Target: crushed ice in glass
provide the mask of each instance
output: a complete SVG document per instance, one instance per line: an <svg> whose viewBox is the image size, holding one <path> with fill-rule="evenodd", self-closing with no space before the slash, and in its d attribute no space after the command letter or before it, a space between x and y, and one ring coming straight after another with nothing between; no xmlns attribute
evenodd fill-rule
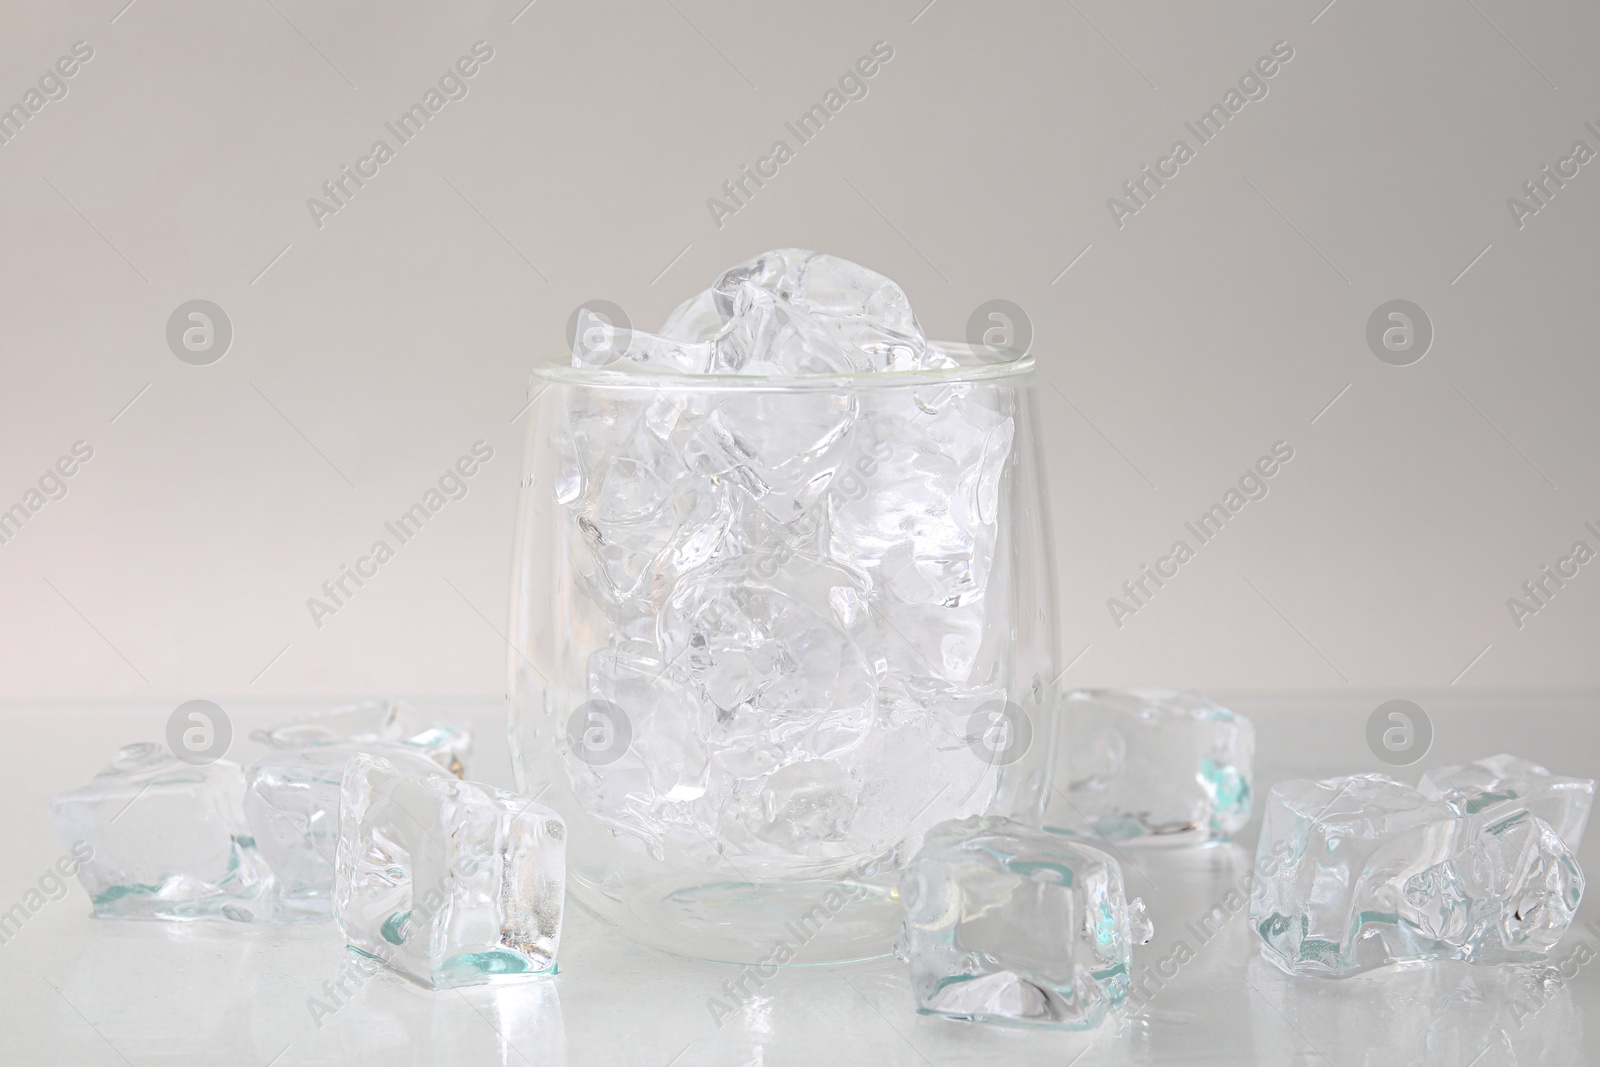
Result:
<svg viewBox="0 0 1600 1067"><path fill-rule="evenodd" d="M90 783L55 797L49 805L53 824L63 844L76 855L86 848L92 852L76 873L91 899L96 917L184 920L223 919L249 922L269 918L268 895L271 877L246 824L242 809L244 778L238 765L220 760L201 767L180 761L163 744L141 743L123 747Z"/></svg>
<svg viewBox="0 0 1600 1067"><path fill-rule="evenodd" d="M1482 964L1538 962L1560 939L1574 918L1585 884L1573 850L1546 819L1535 813L1544 798L1503 788L1504 783L1461 781L1453 767L1446 776L1462 783L1436 797L1385 776L1372 774L1316 781L1294 780L1275 785L1267 798L1250 917L1265 958L1290 974L1344 976L1402 961L1450 959Z"/></svg>
<svg viewBox="0 0 1600 1067"><path fill-rule="evenodd" d="M1013 461L1015 391L937 379L957 361L926 341L902 289L878 273L826 254L787 248L757 256L676 309L658 335L616 330L580 312L573 366L635 372L628 387L577 391L554 428L562 468L552 491L567 515L567 547L581 593L605 614L611 633L589 657L584 699L627 716L631 743L619 757L601 762L575 744L562 757L580 803L624 842L658 858L665 852L735 865L746 877L817 876L901 862L923 827L984 809L995 770L973 756L967 735L974 711L1006 696L1004 602L1013 595L996 544L1003 470ZM926 388L878 389L828 385L828 375L929 372ZM782 378L775 388L701 388L682 375ZM681 376L657 388L650 371Z"/></svg>
<svg viewBox="0 0 1600 1067"><path fill-rule="evenodd" d="M1252 770L1255 742L1252 722L1197 693L1145 688L1141 690L1078 690L1065 696L1062 749L1066 766L1057 770L1058 782L1064 778L1065 802L1057 796L1048 816L1050 829L1091 840L1102 838L1122 844L1194 844L1228 839L1248 822L1252 807Z"/></svg>
<svg viewBox="0 0 1600 1067"><path fill-rule="evenodd" d="M918 1011L974 1021L1071 1029L1093 1028L1127 998L1132 944L1149 942L1153 932L1140 899L1127 900L1120 866L1102 851L1008 820L989 817L972 817L935 826L900 878L899 891L906 915L896 955L907 962Z"/></svg>
<svg viewBox="0 0 1600 1067"><path fill-rule="evenodd" d="M491 787L457 779L420 761L403 764L384 755L360 752L351 759L343 781L334 911L340 927L352 949L431 989L504 982L554 972L563 914L566 826L558 814L524 797Z"/></svg>

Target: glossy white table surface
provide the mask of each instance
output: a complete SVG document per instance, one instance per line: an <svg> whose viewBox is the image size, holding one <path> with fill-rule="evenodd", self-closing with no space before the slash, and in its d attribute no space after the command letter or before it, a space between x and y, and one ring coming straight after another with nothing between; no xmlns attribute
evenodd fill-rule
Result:
<svg viewBox="0 0 1600 1067"><path fill-rule="evenodd" d="M334 1003L324 984L337 980L347 961L336 928L94 921L80 886L43 906L0 949L0 1062L35 1065L432 1063L689 1065L693 1064L910 1065L988 1062L1011 1064L1435 1064L1463 1066L1600 1063L1600 895L1592 894L1556 955L1569 976L1536 998L1518 973L1456 965L1391 969L1341 981L1290 979L1259 959L1243 912L1207 938L1197 923L1245 874L1253 857L1255 824L1233 845L1180 852L1124 852L1128 885L1150 904L1156 938L1134 954L1137 975L1152 967L1147 1004L1088 1034L1043 1033L961 1024L916 1015L902 966L891 958L846 967L783 969L744 1009L717 1024L707 1004L739 969L684 960L635 945L576 908L569 909L557 976L516 987L429 993L386 974L346 987L332 1016L314 1017L309 999ZM0 852L0 910L20 901L63 851L47 824L47 798L88 779L120 743L160 737L174 701L142 706L10 706L3 708L19 758L0 782L8 845ZM1429 765L1509 751L1573 775L1600 772L1600 698L1595 695L1411 694L1430 714L1436 731L1431 754L1418 765L1392 772L1411 782ZM1279 779L1384 769L1366 748L1365 720L1386 694L1280 697L1230 694L1227 701L1257 721L1257 792ZM470 777L510 785L502 706L496 702L418 702L475 728L479 739ZM228 705L236 734L230 757L245 762L258 750L247 731L287 709ZM1592 832L1579 857L1589 871L1600 871L1600 836Z"/></svg>

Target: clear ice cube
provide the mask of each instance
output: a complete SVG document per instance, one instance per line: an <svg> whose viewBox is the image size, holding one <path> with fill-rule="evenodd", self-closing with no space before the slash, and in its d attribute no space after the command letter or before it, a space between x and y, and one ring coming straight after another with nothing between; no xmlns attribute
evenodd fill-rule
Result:
<svg viewBox="0 0 1600 1067"><path fill-rule="evenodd" d="M575 367L605 367L620 361L637 370L665 373L707 373L712 370L713 348L709 342L685 342L637 331L620 330L588 308L581 308L578 313L572 357Z"/></svg>
<svg viewBox="0 0 1600 1067"><path fill-rule="evenodd" d="M245 781L238 765L220 760L201 767L177 760L163 744L142 743L124 747L89 784L54 797L49 808L56 832L66 847L85 842L94 852L77 872L98 917L186 920L219 919L254 921L267 918L270 877L241 812Z"/></svg>
<svg viewBox="0 0 1600 1067"><path fill-rule="evenodd" d="M1159 845L1200 843L1228 839L1249 821L1252 805L1253 726L1249 720L1196 693L1149 689L1145 690L1080 690L1067 694L1064 703L1065 800L1058 796L1049 816L1051 828L1088 839L1103 838L1122 843Z"/></svg>
<svg viewBox="0 0 1600 1067"><path fill-rule="evenodd" d="M931 369L949 364L948 357L929 345L902 289L883 275L835 256L793 248L770 251L723 273L710 288L685 302L671 314L658 335L612 331L603 319L586 310L580 312L573 356L575 366L605 365L621 359L637 369L675 372L793 376Z"/></svg>
<svg viewBox="0 0 1600 1067"><path fill-rule="evenodd" d="M1486 794L1431 799L1415 788L1379 774L1314 781L1297 780L1276 784L1269 794L1257 855L1258 878L1252 892L1251 919L1266 959L1289 973L1340 977L1402 961L1447 959L1486 964L1539 961L1571 924L1583 891L1585 877L1563 839L1520 798L1488 800Z"/></svg>
<svg viewBox="0 0 1600 1067"><path fill-rule="evenodd" d="M462 728L427 722L419 710L401 701L377 700L354 704L254 731L253 738L272 747L272 753L247 767L244 811L255 842L275 876L271 893L274 922L326 921L332 917L331 902L339 827L340 787L345 766L358 751L380 752L420 773L440 767L459 777L465 774L464 760L470 749L470 734Z"/></svg>
<svg viewBox="0 0 1600 1067"><path fill-rule="evenodd" d="M339 834L341 786L346 765L359 752L378 753L418 774L437 773L441 766L409 747L393 743L366 742L316 745L275 752L252 764L246 771L245 814L257 848L273 872L272 917L275 922L313 922L330 920Z"/></svg>
<svg viewBox="0 0 1600 1067"><path fill-rule="evenodd" d="M359 753L349 762L343 784L334 914L351 947L425 987L442 988L493 983L554 972L564 906L566 829L559 815L523 796L433 772L419 773L381 755Z"/></svg>
<svg viewBox="0 0 1600 1067"><path fill-rule="evenodd" d="M380 699L344 705L327 712L305 716L254 731L251 738L279 750L299 750L323 745L389 743L401 745L435 762L458 777L465 775L465 759L472 749L470 732L460 727L429 723L423 713L407 702L390 699Z"/></svg>
<svg viewBox="0 0 1600 1067"><path fill-rule="evenodd" d="M1465 803L1483 804L1518 798L1527 805L1529 811L1551 825L1574 854L1578 851L1593 802L1595 780L1556 775L1540 765L1510 755L1502 754L1474 761L1470 764L1434 768L1423 775L1418 787L1423 794L1433 799L1456 797ZM1475 794L1482 794L1481 799L1472 799Z"/></svg>
<svg viewBox="0 0 1600 1067"><path fill-rule="evenodd" d="M1146 943L1153 934L1140 899L1128 900L1117 861L1098 850L1002 818L972 817L935 826L900 877L899 891L906 915L897 954L907 962L919 1012L977 1021L1076 1029L1094 1027L1127 998L1132 945Z"/></svg>

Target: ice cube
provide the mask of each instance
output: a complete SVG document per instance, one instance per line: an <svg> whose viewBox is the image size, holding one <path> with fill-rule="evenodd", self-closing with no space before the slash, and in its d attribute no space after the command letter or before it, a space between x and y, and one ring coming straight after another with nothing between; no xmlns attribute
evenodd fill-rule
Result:
<svg viewBox="0 0 1600 1067"><path fill-rule="evenodd" d="M1431 799L1413 787L1374 773L1319 781L1297 780L1276 784L1268 795L1256 866L1263 873L1252 892L1251 920L1266 959L1291 974L1343 976L1401 961L1453 959L1474 963L1536 962L1557 943L1574 917L1584 886L1583 872L1560 836L1519 797L1481 803L1484 797Z"/></svg>
<svg viewBox="0 0 1600 1067"><path fill-rule="evenodd" d="M615 329L604 317L584 308L578 313L572 360L575 367L616 366L647 372L742 374L784 377L932 369L949 365L949 357L928 345L903 290L881 274L835 256L793 248L770 251L723 273L708 289L677 307L657 334Z"/></svg>
<svg viewBox="0 0 1600 1067"><path fill-rule="evenodd" d="M873 583L871 608L879 646L896 693L889 702L909 708L951 706L971 695L1003 698L1003 663L1014 647L1013 636L995 622L1009 617L1006 557L997 558L997 515L1001 473L1012 459L1013 419L987 402L965 398L935 410L923 410L909 394L869 396L871 406L852 433L850 452L829 487L826 511L830 552L860 565ZM990 583L997 565L1001 568L1000 580Z"/></svg>
<svg viewBox="0 0 1600 1067"><path fill-rule="evenodd" d="M273 920L280 922L327 921L330 917L339 821L340 787L345 766L358 751L382 752L401 763L415 763L419 772L440 767L458 776L465 775L464 759L470 750L470 733L460 728L440 724L426 725L421 711L401 701L374 699L254 731L252 736L275 750L246 769L245 815L258 848L275 875L272 893Z"/></svg>
<svg viewBox="0 0 1600 1067"><path fill-rule="evenodd" d="M773 363L784 367L788 374L835 371L875 371L920 369L929 350L904 290L883 275L839 257L791 247L768 252L726 272L712 285L712 303L724 321L735 326L721 334L719 357L723 365L736 369L750 363ZM796 341L784 331L791 321L828 331L799 341L806 353L787 352L785 345Z"/></svg>
<svg viewBox="0 0 1600 1067"><path fill-rule="evenodd" d="M639 331L621 330L586 307L578 311L572 358L574 368L606 367L619 362L632 369L665 373L708 373L715 351L710 343L683 342Z"/></svg>
<svg viewBox="0 0 1600 1067"><path fill-rule="evenodd" d="M56 832L65 845L87 844L94 853L79 869L77 876L92 900L95 916L119 918L264 920L271 878L246 825L242 810L244 778L238 765L220 760L199 767L179 760L164 746L150 742L125 746L89 784L55 797L49 807Z"/></svg>
<svg viewBox="0 0 1600 1067"><path fill-rule="evenodd" d="M704 439L715 451L723 472L780 523L800 518L827 490L846 453L846 438L859 408L856 398L849 393L815 392L788 394L748 391L719 398L700 425Z"/></svg>
<svg viewBox="0 0 1600 1067"><path fill-rule="evenodd" d="M1067 694L1064 701L1065 796L1055 796L1049 818L1052 829L1091 840L1101 838L1121 843L1158 845L1193 844L1227 839L1247 823L1251 814L1254 731L1251 721L1196 693L1148 689L1144 690L1080 690Z"/></svg>
<svg viewBox="0 0 1600 1067"><path fill-rule="evenodd" d="M621 640L589 656L587 692L593 696L569 716L567 743L560 747L572 786L584 808L619 835L659 857L667 838L704 842L716 818L703 799L708 791L709 765L701 704L687 686L666 676L667 660L653 641Z"/></svg>
<svg viewBox="0 0 1600 1067"><path fill-rule="evenodd" d="M472 749L470 732L460 727L428 723L423 713L407 702L390 699L380 699L344 705L327 712L305 716L254 731L251 738L279 750L298 750L324 745L386 743L402 745L435 762L458 777L465 775L465 759Z"/></svg>
<svg viewBox="0 0 1600 1067"><path fill-rule="evenodd" d="M1073 1029L1094 1027L1127 997L1132 943L1145 943L1153 936L1140 899L1127 900L1117 861L1098 850L1001 818L973 817L936 825L900 877L899 891L906 915L897 954L910 965L911 983L919 1012L969 1020Z"/></svg>
<svg viewBox="0 0 1600 1067"><path fill-rule="evenodd" d="M252 764L246 771L245 815L258 849L275 876L272 892L272 920L278 922L314 922L331 920L340 815L341 783L347 764L359 752L377 753L417 774L438 773L440 765L417 749L395 742L316 743L302 748L277 751ZM431 731L425 731L419 737L432 737Z"/></svg>
<svg viewBox="0 0 1600 1067"><path fill-rule="evenodd" d="M422 985L436 989L496 982L554 972L563 912L566 826L558 814L520 795L436 773L419 774L383 756L361 752L352 759L344 775L334 914L352 948Z"/></svg>
<svg viewBox="0 0 1600 1067"><path fill-rule="evenodd" d="M864 565L878 567L880 581L903 604L957 606L982 598L993 559L1000 476L1013 455L1014 420L982 404L955 404L931 414L917 410L908 402L886 411L875 410L860 421L853 452L829 486L829 511L833 532L842 549Z"/></svg>
<svg viewBox="0 0 1600 1067"><path fill-rule="evenodd" d="M660 646L670 662L686 669L688 680L700 696L714 762L737 778L754 778L797 760L837 755L857 744L873 723L881 664L875 652L866 606L869 590L863 575L845 566L795 554L738 557L723 565L704 568L680 581L659 620Z"/></svg>
<svg viewBox="0 0 1600 1067"><path fill-rule="evenodd" d="M1435 800L1455 796L1462 802L1480 804L1520 798L1532 813L1550 824L1574 854L1578 851L1593 801L1595 780L1555 775L1540 765L1510 755L1502 754L1478 760L1470 764L1435 768L1424 774L1418 787L1423 794ZM1476 794L1482 794L1481 799L1471 799Z"/></svg>

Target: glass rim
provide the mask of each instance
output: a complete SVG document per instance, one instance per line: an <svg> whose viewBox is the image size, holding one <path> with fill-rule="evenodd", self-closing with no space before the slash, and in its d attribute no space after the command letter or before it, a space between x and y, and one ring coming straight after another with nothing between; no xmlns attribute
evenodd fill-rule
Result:
<svg viewBox="0 0 1600 1067"><path fill-rule="evenodd" d="M868 389L953 384L1020 377L1035 370L1032 352L987 345L929 340L929 345L957 357L969 357L953 367L917 370L855 372L843 374L791 375L701 374L676 371L615 370L609 365L573 367L570 352L557 353L535 362L532 376L549 382L597 388L671 388L677 390L737 390L770 391Z"/></svg>

